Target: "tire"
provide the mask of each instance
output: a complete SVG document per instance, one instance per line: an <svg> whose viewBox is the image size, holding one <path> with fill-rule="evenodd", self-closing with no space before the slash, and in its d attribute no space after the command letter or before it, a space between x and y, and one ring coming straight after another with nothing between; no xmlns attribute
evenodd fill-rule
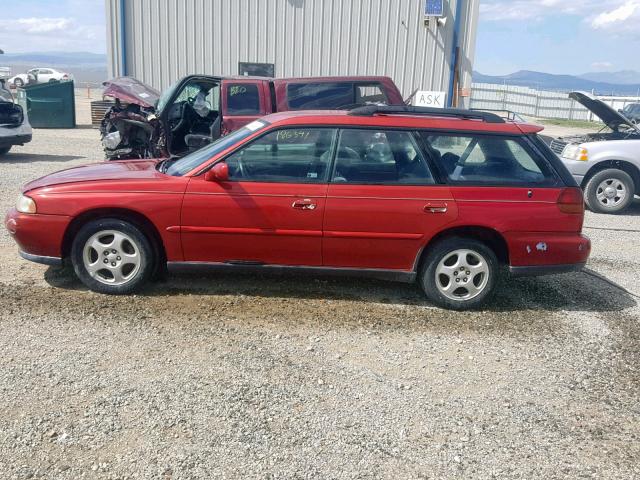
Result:
<svg viewBox="0 0 640 480"><path fill-rule="evenodd" d="M10 151L11 147L12 146L9 146L5 147L0 147L0 156L4 156L5 155Z"/></svg>
<svg viewBox="0 0 640 480"><path fill-rule="evenodd" d="M24 81L20 78L16 78L13 83L16 88L20 88L24 86Z"/></svg>
<svg viewBox="0 0 640 480"><path fill-rule="evenodd" d="M630 175L623 171L618 169L608 169L598 172L590 178L586 185L584 192L584 196L585 202L590 210L597 213L603 213L614 214L622 212L633 202L635 190L635 186L633 180Z"/></svg>
<svg viewBox="0 0 640 480"><path fill-rule="evenodd" d="M149 240L138 227L126 221L113 218L106 218L93 221L86 224L79 230L73 241L71 251L71 261L76 275L89 289L99 293L110 294L128 294L135 291L148 281L154 270L154 266L157 260L154 256L154 251Z"/></svg>
<svg viewBox="0 0 640 480"><path fill-rule="evenodd" d="M499 264L496 256L492 249L482 242L471 238L451 237L439 242L430 248L421 270L419 280L422 288L429 299L438 306L449 309L458 310L465 310L474 308L482 304L493 292L499 273ZM457 285L452 291L448 288ZM464 260L460 257L465 254Z"/></svg>

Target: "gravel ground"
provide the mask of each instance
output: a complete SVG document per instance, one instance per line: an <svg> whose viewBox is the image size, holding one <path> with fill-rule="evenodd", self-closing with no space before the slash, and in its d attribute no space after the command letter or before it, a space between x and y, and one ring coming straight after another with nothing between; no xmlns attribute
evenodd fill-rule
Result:
<svg viewBox="0 0 640 480"><path fill-rule="evenodd" d="M587 215L585 232L594 240L589 272L505 282L485 312L453 313L432 307L414 286L363 280L331 280L302 277L211 275L173 276L130 298L101 296L87 291L70 274L20 260L6 231L0 233L0 474L2 479L154 478L158 479L225 478L640 478L639 332L640 201L624 216ZM0 163L0 211L13 205L21 183L51 171L101 158L97 131L83 128L70 131L36 130L33 143L17 149Z"/></svg>

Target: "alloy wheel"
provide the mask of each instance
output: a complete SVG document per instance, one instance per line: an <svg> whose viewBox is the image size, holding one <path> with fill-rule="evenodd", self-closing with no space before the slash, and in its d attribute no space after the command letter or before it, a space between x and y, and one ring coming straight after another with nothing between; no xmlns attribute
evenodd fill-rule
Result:
<svg viewBox="0 0 640 480"><path fill-rule="evenodd" d="M142 262L141 251L139 246L131 236L116 230L104 230L96 233L89 238L85 244L83 251L83 265L91 277L103 284L116 286L125 284L133 279L140 270Z"/></svg>
<svg viewBox="0 0 640 480"><path fill-rule="evenodd" d="M481 294L488 284L489 276L489 268L487 260L479 253L473 250L465 249L457 249L446 254L437 265L435 272L436 287L442 295L452 300L469 300Z"/></svg>
<svg viewBox="0 0 640 480"><path fill-rule="evenodd" d="M627 188L623 182L615 178L610 178L601 182L596 189L596 198L600 204L607 208L615 207L624 202L627 196Z"/></svg>

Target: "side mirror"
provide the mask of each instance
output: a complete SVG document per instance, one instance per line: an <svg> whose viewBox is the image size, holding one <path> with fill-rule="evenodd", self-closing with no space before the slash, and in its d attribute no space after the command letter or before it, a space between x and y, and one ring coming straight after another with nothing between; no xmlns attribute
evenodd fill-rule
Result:
<svg viewBox="0 0 640 480"><path fill-rule="evenodd" d="M210 170L206 172L204 177L205 181L216 182L223 182L229 180L229 172L228 165L224 162L219 162L213 166Z"/></svg>

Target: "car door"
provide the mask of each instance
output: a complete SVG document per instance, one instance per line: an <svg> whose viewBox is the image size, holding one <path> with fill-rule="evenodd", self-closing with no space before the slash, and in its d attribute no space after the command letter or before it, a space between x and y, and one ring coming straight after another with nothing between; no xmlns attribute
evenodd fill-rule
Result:
<svg viewBox="0 0 640 480"><path fill-rule="evenodd" d="M45 69L41 68L38 72L38 83L45 83L50 81L53 77L53 71L49 69Z"/></svg>
<svg viewBox="0 0 640 480"><path fill-rule="evenodd" d="M557 200L563 185L554 170L526 137L494 134L464 133L421 132L422 138L437 158L443 175L450 187L458 206L460 217L473 221L475 225L491 227L500 231L507 230L530 232L543 231L562 231L567 228L567 217L558 214Z"/></svg>
<svg viewBox="0 0 640 480"><path fill-rule="evenodd" d="M258 118L272 112L270 97L270 93L267 82L251 80L224 80L222 86L223 133L227 133L232 132Z"/></svg>
<svg viewBox="0 0 640 480"><path fill-rule="evenodd" d="M336 133L335 129L306 127L277 129L269 131L233 152L223 160L228 165L229 181L214 182L206 181L203 175L192 178L187 189L182 209L181 232L185 260L209 262L322 266L322 221L325 207L328 173L332 147Z"/></svg>
<svg viewBox="0 0 640 480"><path fill-rule="evenodd" d="M331 181L328 188L324 227L323 258L325 266L381 269L412 270L419 252L433 234L456 218L456 205L447 186L437 184L414 133L409 131L369 129L344 129L340 133Z"/></svg>

